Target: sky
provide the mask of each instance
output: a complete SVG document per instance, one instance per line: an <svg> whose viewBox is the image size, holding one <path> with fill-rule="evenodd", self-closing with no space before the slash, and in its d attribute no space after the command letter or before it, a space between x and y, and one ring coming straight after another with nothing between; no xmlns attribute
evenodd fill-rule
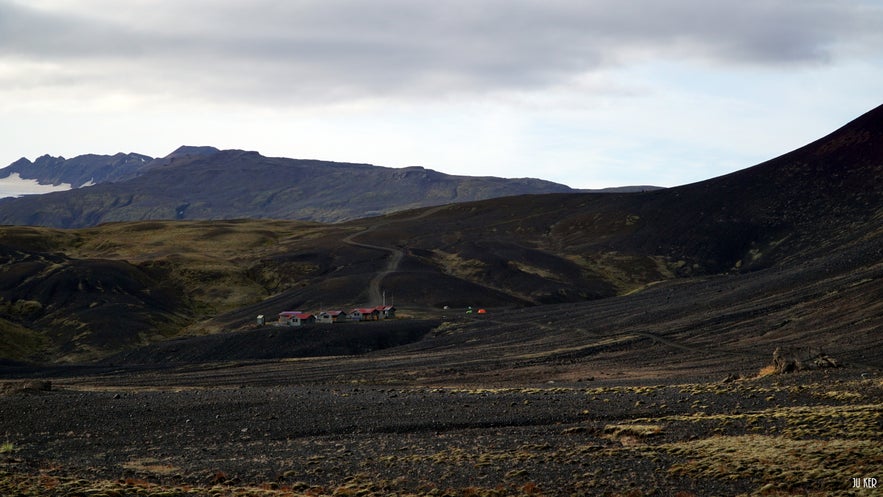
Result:
<svg viewBox="0 0 883 497"><path fill-rule="evenodd" d="M822 137L883 102L883 0L433 0L0 0L0 167L22 158L135 152L161 158L182 145L209 145L224 149L255 150L267 156L366 163L390 167L422 166L451 174L541 178L579 188L643 185L675 186L711 178L763 162Z"/></svg>

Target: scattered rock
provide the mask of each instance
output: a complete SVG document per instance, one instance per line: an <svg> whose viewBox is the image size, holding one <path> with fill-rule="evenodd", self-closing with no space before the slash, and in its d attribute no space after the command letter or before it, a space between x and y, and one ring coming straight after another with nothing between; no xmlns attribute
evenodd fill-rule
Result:
<svg viewBox="0 0 883 497"><path fill-rule="evenodd" d="M722 381L721 379L721 383L725 384L734 382L741 379L740 375L733 373L729 373Z"/></svg>

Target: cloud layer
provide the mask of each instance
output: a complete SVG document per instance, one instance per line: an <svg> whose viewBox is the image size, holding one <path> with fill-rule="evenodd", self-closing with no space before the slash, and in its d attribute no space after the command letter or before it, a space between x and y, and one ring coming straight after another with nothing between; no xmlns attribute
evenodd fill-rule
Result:
<svg viewBox="0 0 883 497"><path fill-rule="evenodd" d="M76 94L86 87L113 93L162 96L171 93L214 101L245 100L270 104L392 98L422 98L536 90L564 85L589 73L637 62L661 59L692 60L699 64L767 66L822 64L881 45L882 9L863 3L767 1L709 2L700 0L652 1L474 1L416 2L412 0L346 1L292 1L170 0L117 2L92 0L79 2L0 2L0 80L5 87L33 90L43 88Z"/></svg>
<svg viewBox="0 0 883 497"><path fill-rule="evenodd" d="M23 156L132 152L161 157L183 144L252 149L269 155L363 162L387 166L422 165L455 174L540 177L582 188L653 183L668 186L704 179L750 165L806 143L879 104L883 75L883 11L880 0L665 0L446 0L442 2L407 0L0 0L0 166Z"/></svg>

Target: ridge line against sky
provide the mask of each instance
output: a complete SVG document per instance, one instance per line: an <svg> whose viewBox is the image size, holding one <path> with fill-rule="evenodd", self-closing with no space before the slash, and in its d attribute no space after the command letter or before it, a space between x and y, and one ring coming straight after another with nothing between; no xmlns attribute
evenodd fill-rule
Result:
<svg viewBox="0 0 883 497"><path fill-rule="evenodd" d="M422 166L451 174L542 178L581 189L640 184L674 186L710 178L757 164L817 139L883 102L883 2L851 0L634 1L418 0L335 1L133 0L0 0L0 168L24 156L135 153L162 157L183 144L254 150L264 155L365 163L391 167Z"/></svg>

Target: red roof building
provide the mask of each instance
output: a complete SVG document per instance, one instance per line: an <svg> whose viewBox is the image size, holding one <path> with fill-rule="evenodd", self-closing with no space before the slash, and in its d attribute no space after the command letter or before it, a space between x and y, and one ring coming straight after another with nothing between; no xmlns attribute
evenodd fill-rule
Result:
<svg viewBox="0 0 883 497"><path fill-rule="evenodd" d="M278 325L285 326L298 326L315 322L316 318L312 314L299 311L284 311L279 313L278 318Z"/></svg>
<svg viewBox="0 0 883 497"><path fill-rule="evenodd" d="M380 312L375 308L358 308L350 311L348 315L350 320L361 321L378 320L380 316Z"/></svg>

